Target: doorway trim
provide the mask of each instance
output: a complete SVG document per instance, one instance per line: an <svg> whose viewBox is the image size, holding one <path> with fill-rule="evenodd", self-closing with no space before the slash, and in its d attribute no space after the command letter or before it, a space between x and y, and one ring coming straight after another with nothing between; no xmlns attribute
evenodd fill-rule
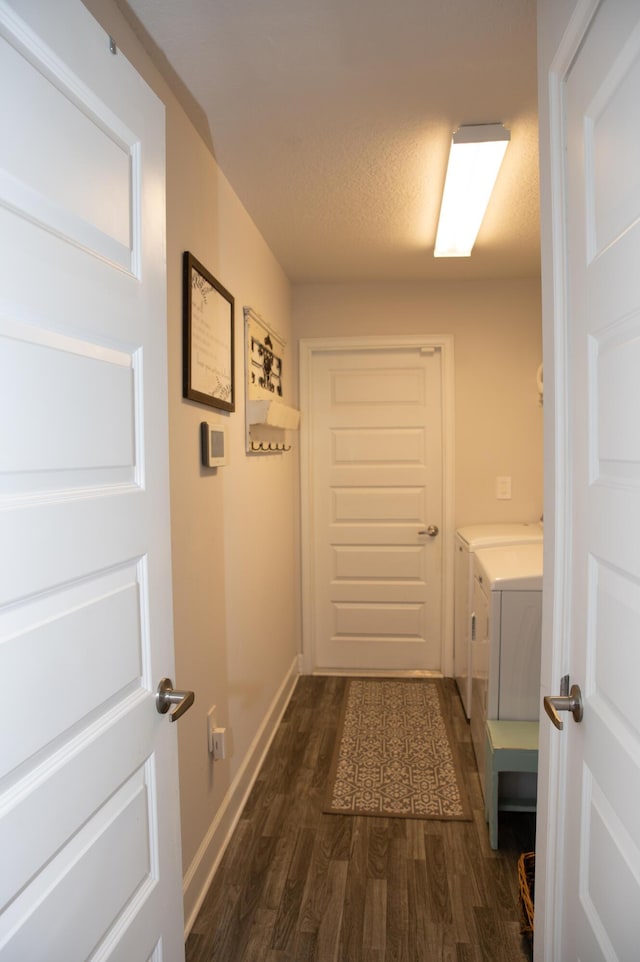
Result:
<svg viewBox="0 0 640 962"><path fill-rule="evenodd" d="M454 408L454 336L450 334L411 335L313 338L301 338L299 346L300 407L301 413L300 444L301 566L302 630L301 661L303 674L313 674L315 664L314 613L313 590L315 571L312 544L311 518L314 498L313 483L313 447L311 441L311 401L312 367L315 355L330 352L371 351L413 347L441 350L442 468L442 569L441 674L453 677L453 583L455 519L454 504L455 431ZM401 674L410 675L421 673L407 672Z"/></svg>

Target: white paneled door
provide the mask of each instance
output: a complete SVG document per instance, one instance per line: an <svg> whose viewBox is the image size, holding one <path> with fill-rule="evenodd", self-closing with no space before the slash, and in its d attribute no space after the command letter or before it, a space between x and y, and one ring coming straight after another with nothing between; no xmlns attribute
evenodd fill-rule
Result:
<svg viewBox="0 0 640 962"><path fill-rule="evenodd" d="M560 53L566 65L557 90L556 156L564 161L554 188L566 197L567 233L555 256L559 282L567 288L567 464L562 467L569 480L566 537L568 582L561 629L568 639L564 669L582 690L585 716L579 725L568 712L563 714L564 731L550 731L564 768L559 788L557 837L547 859L555 859L558 890L552 901L541 906L552 934L546 945L536 946L537 959L631 962L640 956L640 701L637 694L640 671L640 288L640 126L637 122L640 99L640 6L636 0L607 0L599 4L580 4Z"/></svg>
<svg viewBox="0 0 640 962"><path fill-rule="evenodd" d="M183 934L176 739L175 725L156 711L155 694L160 678L173 673L168 487L166 323L164 108L78 0L1 0L0 7L0 624L1 727L0 731L0 959L4 962L69 962L86 959L170 962L183 958Z"/></svg>
<svg viewBox="0 0 640 962"><path fill-rule="evenodd" d="M439 671L442 657L443 434L442 348L398 343L394 345L311 351L306 405L309 484L309 538L305 553L308 587L306 600L311 616L306 621L314 670Z"/></svg>

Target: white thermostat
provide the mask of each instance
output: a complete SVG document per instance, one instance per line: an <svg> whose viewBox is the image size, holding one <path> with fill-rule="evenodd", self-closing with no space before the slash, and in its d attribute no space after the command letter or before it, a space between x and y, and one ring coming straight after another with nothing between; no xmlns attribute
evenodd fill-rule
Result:
<svg viewBox="0 0 640 962"><path fill-rule="evenodd" d="M213 426L206 422L202 422L200 426L201 434L201 448L202 464L207 467L216 467L226 465L227 461L226 432L224 427Z"/></svg>

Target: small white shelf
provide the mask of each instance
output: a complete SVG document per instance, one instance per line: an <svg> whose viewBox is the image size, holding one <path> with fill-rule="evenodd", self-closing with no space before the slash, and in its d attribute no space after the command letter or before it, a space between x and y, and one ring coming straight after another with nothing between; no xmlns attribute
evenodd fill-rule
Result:
<svg viewBox="0 0 640 962"><path fill-rule="evenodd" d="M292 408L277 400L257 399L248 399L247 404L247 420L249 425L262 425L289 430L295 430L299 427L300 413L297 409Z"/></svg>

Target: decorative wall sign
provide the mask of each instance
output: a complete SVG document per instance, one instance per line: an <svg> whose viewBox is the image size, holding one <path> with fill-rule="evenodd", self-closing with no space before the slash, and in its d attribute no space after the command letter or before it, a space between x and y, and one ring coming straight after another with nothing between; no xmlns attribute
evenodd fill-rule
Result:
<svg viewBox="0 0 640 962"><path fill-rule="evenodd" d="M189 251L185 251L183 257L183 397L214 407L229 411L235 411L234 378L234 298Z"/></svg>
<svg viewBox="0 0 640 962"><path fill-rule="evenodd" d="M283 362L285 341L274 329L249 307L244 307L246 335L246 349L247 371L246 391L248 400L262 399L267 400L283 399Z"/></svg>
<svg viewBox="0 0 640 962"><path fill-rule="evenodd" d="M251 386L256 386L278 397L282 397L282 357L274 352L273 340L267 332L260 340L260 335L250 334L249 353L250 368L249 373Z"/></svg>

